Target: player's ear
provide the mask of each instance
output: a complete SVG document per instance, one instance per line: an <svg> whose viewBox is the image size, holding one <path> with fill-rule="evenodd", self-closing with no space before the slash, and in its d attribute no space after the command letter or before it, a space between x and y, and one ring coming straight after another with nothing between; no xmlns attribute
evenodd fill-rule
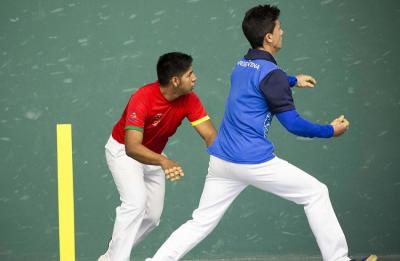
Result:
<svg viewBox="0 0 400 261"><path fill-rule="evenodd" d="M177 76L173 76L171 79L171 82L174 87L177 87L178 86L180 81L178 77Z"/></svg>
<svg viewBox="0 0 400 261"><path fill-rule="evenodd" d="M272 34L271 33L267 33L264 38L264 43L270 44L271 42L272 44Z"/></svg>

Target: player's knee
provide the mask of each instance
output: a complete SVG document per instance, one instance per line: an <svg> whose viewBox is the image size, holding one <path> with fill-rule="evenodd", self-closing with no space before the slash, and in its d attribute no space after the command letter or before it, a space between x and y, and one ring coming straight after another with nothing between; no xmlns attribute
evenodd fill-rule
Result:
<svg viewBox="0 0 400 261"><path fill-rule="evenodd" d="M318 202L322 200L324 200L329 197L329 194L328 187L324 184L320 182L317 183L313 185L315 186L310 187L310 193L305 202L302 203L306 208L312 206Z"/></svg>
<svg viewBox="0 0 400 261"><path fill-rule="evenodd" d="M323 183L319 183L319 184L316 191L317 191L317 196L318 198L322 198L329 197L329 191L327 186Z"/></svg>
<svg viewBox="0 0 400 261"><path fill-rule="evenodd" d="M151 227L157 227L159 224L160 223L161 211L151 211L151 212L147 214L147 218L145 219L148 219L148 223L149 221Z"/></svg>
<svg viewBox="0 0 400 261"><path fill-rule="evenodd" d="M161 219L153 219L151 220L150 221L150 228L154 228L159 226L160 220Z"/></svg>
<svg viewBox="0 0 400 261"><path fill-rule="evenodd" d="M123 201L120 206L118 211L126 215L134 215L141 214L145 212L145 207L146 203L144 199L141 200L137 199L136 200L128 201Z"/></svg>
<svg viewBox="0 0 400 261"><path fill-rule="evenodd" d="M199 210L195 210L192 216L192 219L188 221L191 224L197 227L202 227L208 229L212 229L218 224L221 217L221 216L215 214L208 215L204 213L200 213L200 211Z"/></svg>

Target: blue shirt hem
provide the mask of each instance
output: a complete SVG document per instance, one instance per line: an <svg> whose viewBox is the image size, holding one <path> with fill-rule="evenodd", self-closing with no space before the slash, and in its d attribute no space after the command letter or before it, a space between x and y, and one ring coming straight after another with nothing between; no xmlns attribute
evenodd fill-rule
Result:
<svg viewBox="0 0 400 261"><path fill-rule="evenodd" d="M276 157L274 153L273 153L267 157L257 160L243 160L245 161L234 160L219 154L208 150L208 153L211 155L221 159L232 163L241 164L257 164L264 163L271 160Z"/></svg>

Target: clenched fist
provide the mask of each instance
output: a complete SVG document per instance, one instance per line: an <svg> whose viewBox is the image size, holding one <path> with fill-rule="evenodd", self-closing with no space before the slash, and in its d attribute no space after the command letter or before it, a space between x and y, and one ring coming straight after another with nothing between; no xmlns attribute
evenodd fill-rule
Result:
<svg viewBox="0 0 400 261"><path fill-rule="evenodd" d="M341 116L335 119L331 122L331 124L334 130L334 137L338 137L345 133L348 130L349 126L349 121L343 116L345 115L341 115Z"/></svg>
<svg viewBox="0 0 400 261"><path fill-rule="evenodd" d="M181 167L179 165L178 167L174 167L167 169L164 170L167 179L174 181L181 179L179 178L184 176L184 173Z"/></svg>

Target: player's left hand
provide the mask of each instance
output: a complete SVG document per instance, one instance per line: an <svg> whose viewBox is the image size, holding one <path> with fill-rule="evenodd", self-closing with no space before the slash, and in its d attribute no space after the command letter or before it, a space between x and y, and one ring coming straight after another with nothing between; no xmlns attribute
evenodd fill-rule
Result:
<svg viewBox="0 0 400 261"><path fill-rule="evenodd" d="M174 167L167 169L164 171L167 179L169 179L171 181L176 181L180 179L180 178L184 176L184 173L181 167L179 165L178 167Z"/></svg>
<svg viewBox="0 0 400 261"><path fill-rule="evenodd" d="M348 120L343 116L345 115L341 115L341 116L335 119L331 122L331 124L334 130L334 137L338 137L344 134L349 128L350 124Z"/></svg>
<svg viewBox="0 0 400 261"><path fill-rule="evenodd" d="M316 80L311 76L301 74L296 76L297 82L296 86L300 88L313 88L315 86L316 82Z"/></svg>

